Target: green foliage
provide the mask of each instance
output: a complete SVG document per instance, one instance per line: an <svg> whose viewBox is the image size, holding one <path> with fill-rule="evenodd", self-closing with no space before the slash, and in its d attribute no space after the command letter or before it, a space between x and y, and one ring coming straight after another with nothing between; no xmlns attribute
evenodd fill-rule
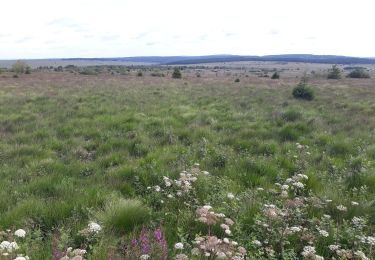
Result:
<svg viewBox="0 0 375 260"><path fill-rule="evenodd" d="M238 83L239 81L240 83L240 79L238 78L236 78L234 82Z"/></svg>
<svg viewBox="0 0 375 260"><path fill-rule="evenodd" d="M25 71L29 71L30 73L30 69L27 63L24 61L18 60L20 61L18 61L12 65L12 71L18 74L21 74L27 72Z"/></svg>
<svg viewBox="0 0 375 260"><path fill-rule="evenodd" d="M274 72L271 77L271 79L279 79L280 78L280 74L278 72Z"/></svg>
<svg viewBox="0 0 375 260"><path fill-rule="evenodd" d="M292 93L295 98L300 99L306 100L310 101L314 99L314 92L312 88L308 86L307 85L306 83L302 82L301 82L293 89Z"/></svg>
<svg viewBox="0 0 375 260"><path fill-rule="evenodd" d="M179 68L174 68L172 75L172 78L177 79L181 79L182 77L182 76L181 72Z"/></svg>
<svg viewBox="0 0 375 260"><path fill-rule="evenodd" d="M114 196L109 198L105 205L103 210L98 212L96 216L104 225L105 228L109 231L121 233L131 232L137 227L139 227L147 223L150 218L150 210L140 201L136 199L125 199Z"/></svg>
<svg viewBox="0 0 375 260"><path fill-rule="evenodd" d="M347 76L347 77L352 78L370 78L370 77L369 73L364 69L362 68L356 68L356 69L350 72Z"/></svg>
<svg viewBox="0 0 375 260"><path fill-rule="evenodd" d="M329 71L327 78L330 79L340 79L341 77L341 71L338 67L337 65L333 65L331 69Z"/></svg>
<svg viewBox="0 0 375 260"><path fill-rule="evenodd" d="M137 74L138 77L142 77L143 76L143 72L142 71L138 71Z"/></svg>

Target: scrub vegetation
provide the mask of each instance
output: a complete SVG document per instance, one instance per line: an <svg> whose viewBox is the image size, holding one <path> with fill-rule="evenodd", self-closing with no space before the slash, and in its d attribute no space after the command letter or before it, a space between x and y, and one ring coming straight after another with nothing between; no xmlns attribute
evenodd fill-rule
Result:
<svg viewBox="0 0 375 260"><path fill-rule="evenodd" d="M374 78L358 79L345 78L327 79L328 70L308 72L308 88L314 91L313 99L295 98L293 89L301 85L302 69L288 71L283 63L283 69L277 68L278 81L264 76L262 68L210 67L180 67L178 77L172 67L99 67L39 68L13 79L13 72L3 70L0 79L0 259L98 259L332 259L371 259L375 257L375 85Z"/></svg>

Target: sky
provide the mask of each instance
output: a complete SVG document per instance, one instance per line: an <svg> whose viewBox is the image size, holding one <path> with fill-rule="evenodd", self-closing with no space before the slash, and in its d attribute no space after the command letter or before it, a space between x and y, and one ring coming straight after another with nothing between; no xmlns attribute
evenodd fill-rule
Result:
<svg viewBox="0 0 375 260"><path fill-rule="evenodd" d="M256 0L139 0L22 0L12 1L0 0L0 59L27 59L50 58L152 56L228 54L250 55L289 54L293 53L304 54L325 54L367 57L375 57L375 0Z"/></svg>

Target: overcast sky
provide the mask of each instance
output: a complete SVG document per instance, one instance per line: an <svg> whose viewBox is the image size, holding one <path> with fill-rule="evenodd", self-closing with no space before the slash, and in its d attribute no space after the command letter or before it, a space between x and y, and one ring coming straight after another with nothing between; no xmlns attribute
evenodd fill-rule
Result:
<svg viewBox="0 0 375 260"><path fill-rule="evenodd" d="M191 55L224 54L259 55L296 53L329 54L355 56L375 56L375 0L256 0L184 0L57 0L28 0L6 1L0 0L0 59L79 57L114 57L160 55Z"/></svg>

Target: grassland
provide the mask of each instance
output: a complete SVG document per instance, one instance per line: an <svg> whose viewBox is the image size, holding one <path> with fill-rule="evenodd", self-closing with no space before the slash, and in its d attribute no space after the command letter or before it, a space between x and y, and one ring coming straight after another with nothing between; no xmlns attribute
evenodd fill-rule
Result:
<svg viewBox="0 0 375 260"><path fill-rule="evenodd" d="M203 228L195 220L193 209L178 204L170 204L159 194L150 194L146 188L163 184L163 176L173 179L178 178L180 172L199 162L200 168L209 172L213 180L197 184L196 192L200 203L210 204L235 220L238 227L233 231L235 239L250 252L248 258L266 258L256 254L252 242L258 232L253 226L257 217L262 211L247 195L258 188L273 189L273 184L301 172L309 177L306 185L310 193L319 198L332 200L334 204L328 211L335 221L344 223L357 215L367 220L367 236L373 236L375 229L375 102L375 79L355 79L327 80L319 73L310 75L309 84L315 89L316 97L313 101L295 100L291 94L303 71L281 72L281 80L259 77L247 69L184 69L182 80L170 78L170 70L164 69L166 77L151 77L148 71L138 78L136 69L125 75L102 73L92 76L87 76L64 72L35 72L15 78L9 73L2 73L0 79L0 230L24 228L30 235L26 253L33 259L50 259L57 239L61 252L69 246L78 248L88 244L77 233L86 227L89 221L96 221L105 228L92 247L86 247L88 259L108 259L111 254L114 259L126 259L124 245L144 228L152 229L162 225L170 256L174 254L173 244L183 242L186 247ZM239 198L236 204L225 204L229 192ZM335 211L335 205L344 205L350 209L342 213ZM317 246L321 255L329 256L329 252ZM294 250L299 258L303 245ZM352 200L360 204L355 208L351 207ZM295 143L303 144L303 154ZM326 243L338 242L336 236ZM322 213L317 213L309 212L312 218Z"/></svg>

